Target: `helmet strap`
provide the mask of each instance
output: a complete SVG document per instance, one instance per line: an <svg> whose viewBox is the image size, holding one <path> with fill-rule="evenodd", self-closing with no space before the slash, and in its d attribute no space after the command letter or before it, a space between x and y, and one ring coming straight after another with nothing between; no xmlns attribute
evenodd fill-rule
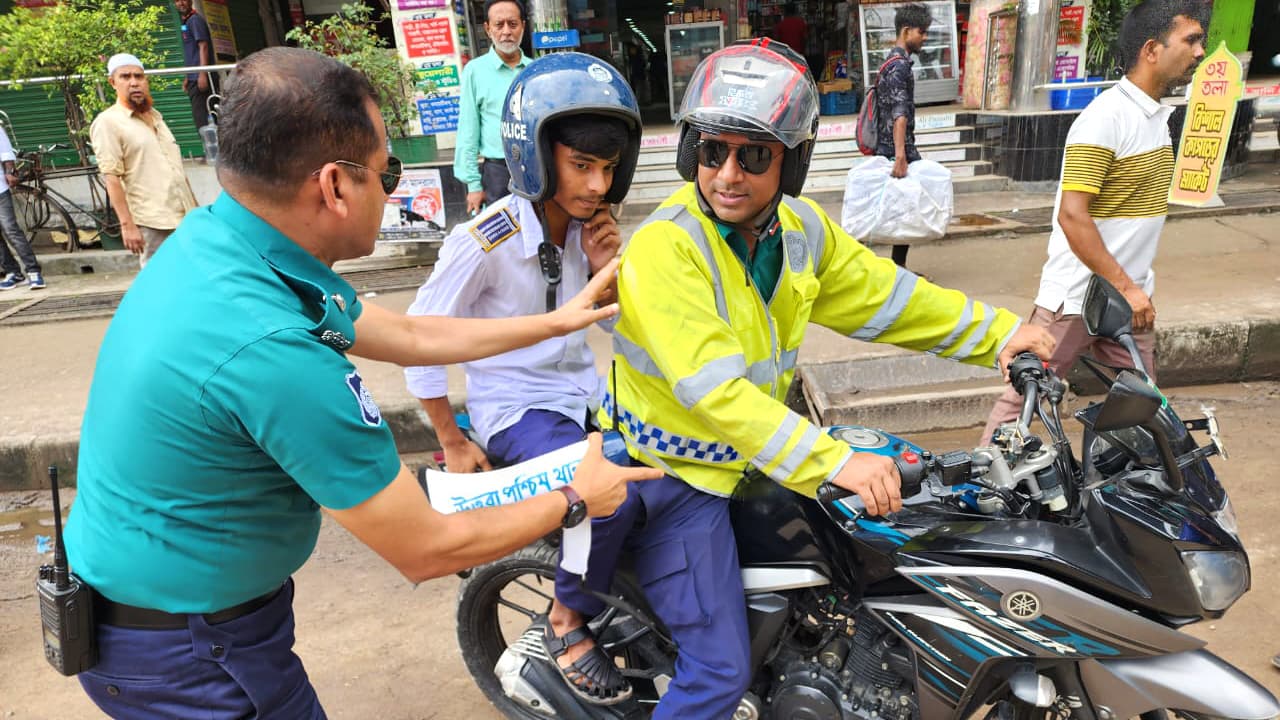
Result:
<svg viewBox="0 0 1280 720"><path fill-rule="evenodd" d="M560 250L552 240L543 202L539 201L532 204L544 237L538 247L538 256L541 273L547 285L546 292L546 312L550 313L556 309L557 303L557 290L562 279L563 271Z"/></svg>
<svg viewBox="0 0 1280 720"><path fill-rule="evenodd" d="M769 230L783 195L780 187L773 198L750 223L753 234L758 239L764 236ZM698 184L695 179L694 184L695 192L700 210L712 220L724 224L728 224L722 219L718 217L710 204L705 198Z"/></svg>

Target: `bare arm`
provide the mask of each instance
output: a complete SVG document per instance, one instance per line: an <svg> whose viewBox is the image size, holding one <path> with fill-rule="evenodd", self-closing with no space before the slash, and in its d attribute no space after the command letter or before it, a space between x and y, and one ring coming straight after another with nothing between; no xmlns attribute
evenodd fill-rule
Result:
<svg viewBox="0 0 1280 720"><path fill-rule="evenodd" d="M127 202L125 190L119 176L104 173L102 176L111 206L121 223L122 240L124 245L135 254L141 253L144 247L144 243L140 231L133 218Z"/></svg>
<svg viewBox="0 0 1280 720"><path fill-rule="evenodd" d="M618 308L615 303L595 309L596 301L614 281L618 260L613 260L598 273L579 294L551 313L513 318L479 319L432 316L407 316L367 303L355 325L357 340L348 353L362 357L406 366L443 365L469 361L532 345L552 337L563 335L616 315Z"/></svg>
<svg viewBox="0 0 1280 720"><path fill-rule="evenodd" d="M492 470L491 466L483 450L465 436L457 424L452 407L447 397L420 398L419 402L428 415L445 455L445 463L451 473L469 473L477 469L484 470Z"/></svg>
<svg viewBox="0 0 1280 720"><path fill-rule="evenodd" d="M1153 325L1155 312L1150 300L1142 289L1136 285L1112 254L1108 251L1089 210L1089 206L1094 196L1087 192L1063 190L1058 217L1058 221L1065 234L1070 248L1076 257L1094 273L1106 280L1123 293L1134 311L1134 330L1143 330Z"/></svg>
<svg viewBox="0 0 1280 720"><path fill-rule="evenodd" d="M327 510L340 524L415 583L442 576L507 555L558 527L568 506L564 494L551 491L514 504L443 515L433 509L412 474L403 464L399 474L388 486L360 505L344 510ZM661 470L643 467L621 467L608 462L601 453L601 436L594 432L589 438L589 451L577 468L572 485L586 503L590 517L602 517L613 513L626 497L626 482L661 477Z"/></svg>
<svg viewBox="0 0 1280 720"><path fill-rule="evenodd" d="M907 116L900 116L895 119L893 129L893 135L895 152L894 165L892 172L893 177L901 178L906 176L908 164L905 147L907 127Z"/></svg>
<svg viewBox="0 0 1280 720"><path fill-rule="evenodd" d="M201 65L211 65L210 41L200 41L198 44L198 53ZM209 74L206 72L200 72L197 77L197 85L201 91L209 89Z"/></svg>

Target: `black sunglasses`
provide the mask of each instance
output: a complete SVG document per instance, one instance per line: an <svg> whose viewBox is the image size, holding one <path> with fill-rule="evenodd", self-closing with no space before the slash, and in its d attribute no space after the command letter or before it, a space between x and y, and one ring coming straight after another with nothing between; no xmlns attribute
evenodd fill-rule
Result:
<svg viewBox="0 0 1280 720"><path fill-rule="evenodd" d="M346 165L378 173L381 186L384 194L391 195L398 186L403 170L403 165L400 159L393 156L388 156L388 166L386 171L377 171L364 165L346 160L334 160L336 164Z"/></svg>
<svg viewBox="0 0 1280 720"><path fill-rule="evenodd" d="M732 145L721 140L703 139L697 142L696 146L698 162L702 166L713 169L720 168L728 159L731 152L736 151L738 166L747 173L758 175L765 173L773 162L774 156L771 148L764 145L754 144Z"/></svg>

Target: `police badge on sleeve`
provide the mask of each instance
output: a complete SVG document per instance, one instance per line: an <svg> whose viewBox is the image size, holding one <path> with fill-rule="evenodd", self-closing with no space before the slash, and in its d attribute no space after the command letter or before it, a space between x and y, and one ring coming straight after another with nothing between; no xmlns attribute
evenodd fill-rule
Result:
<svg viewBox="0 0 1280 720"><path fill-rule="evenodd" d="M360 411L362 421L367 425L373 427L379 426L382 418L378 405L367 388L363 385L363 381L358 372L354 371L345 376L345 382L356 398Z"/></svg>

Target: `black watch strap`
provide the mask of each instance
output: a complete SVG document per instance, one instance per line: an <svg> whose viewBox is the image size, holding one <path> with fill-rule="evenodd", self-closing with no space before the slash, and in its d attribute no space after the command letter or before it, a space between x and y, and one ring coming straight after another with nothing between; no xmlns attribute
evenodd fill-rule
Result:
<svg viewBox="0 0 1280 720"><path fill-rule="evenodd" d="M564 485L555 489L564 494L568 502L568 507L562 519L561 524L563 528L570 528L575 527L585 520L587 515L587 507L585 502L573 488L568 485Z"/></svg>

